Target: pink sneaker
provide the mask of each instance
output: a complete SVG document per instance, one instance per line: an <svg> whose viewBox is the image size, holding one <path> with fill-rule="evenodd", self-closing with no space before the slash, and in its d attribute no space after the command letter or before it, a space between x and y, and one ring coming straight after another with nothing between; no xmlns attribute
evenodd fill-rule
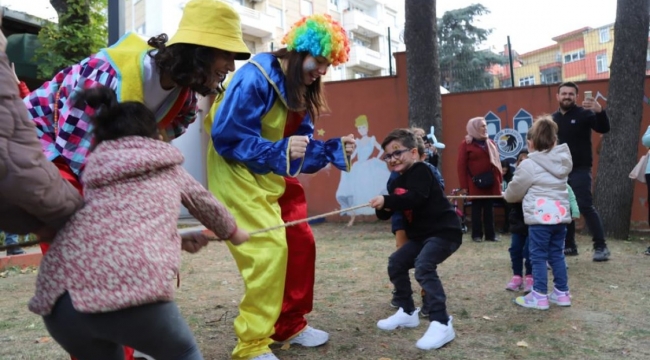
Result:
<svg viewBox="0 0 650 360"><path fill-rule="evenodd" d="M532 291L534 280L532 275L526 275L524 281L523 291L526 293L528 293Z"/></svg>
<svg viewBox="0 0 650 360"><path fill-rule="evenodd" d="M559 306L571 306L571 296L569 291L564 292L560 291L555 288L554 287L554 291L550 294L549 300L550 302Z"/></svg>
<svg viewBox="0 0 650 360"><path fill-rule="evenodd" d="M549 303L548 296L540 294L533 290L527 295L515 298L515 304L528 308L532 308L542 310L549 310Z"/></svg>
<svg viewBox="0 0 650 360"><path fill-rule="evenodd" d="M523 286L523 284L522 277L518 275L514 275L506 286L506 290L513 291L518 291L522 290Z"/></svg>

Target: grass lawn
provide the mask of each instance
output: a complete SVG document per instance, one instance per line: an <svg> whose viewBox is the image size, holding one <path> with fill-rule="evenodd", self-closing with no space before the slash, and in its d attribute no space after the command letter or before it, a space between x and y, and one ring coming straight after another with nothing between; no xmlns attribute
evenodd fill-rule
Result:
<svg viewBox="0 0 650 360"><path fill-rule="evenodd" d="M438 269L447 293L449 314L453 315L457 338L441 350L426 352L418 350L414 345L429 324L423 320L418 328L385 332L376 328L376 321L395 312L389 306L391 286L386 273L387 258L395 246L387 223L358 223L349 229L342 224L326 223L314 226L318 250L314 310L309 316L310 325L330 332L330 343L317 349L273 347L276 354L282 360L357 359L566 359L650 359L650 257L642 254L650 243L650 239L637 238L631 241L609 241L612 259L604 264L591 262L590 238L578 236L580 256L567 258L573 306L569 308L552 307L549 311L528 310L511 303L516 294L503 290L511 275L508 250L509 236L496 243L473 243L466 235L463 246ZM181 287L177 291L177 301L186 319L193 330L206 359L230 359L230 352L236 343L232 325L243 290L242 280L225 245L216 243L195 255L184 254L181 276ZM14 269L0 276L0 339L0 359L68 359L65 353L48 336L41 319L27 310L26 304L33 293L35 269L20 270Z"/></svg>

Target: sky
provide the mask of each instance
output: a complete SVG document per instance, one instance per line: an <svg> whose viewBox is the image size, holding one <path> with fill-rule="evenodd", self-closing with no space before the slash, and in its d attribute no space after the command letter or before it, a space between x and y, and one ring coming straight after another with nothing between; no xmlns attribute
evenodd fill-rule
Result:
<svg viewBox="0 0 650 360"><path fill-rule="evenodd" d="M503 45L507 43L507 36L510 36L512 47L519 53L524 53L553 44L553 37L587 26L596 28L615 22L617 0L464 0L437 0L437 17L441 18L445 11L462 8L478 2L490 10L490 14L484 15L476 19L475 25L487 29L494 29L484 47L494 46L498 52L503 50ZM11 9L28 13L45 18L52 18L57 15L47 0L1 0L2 5Z"/></svg>
<svg viewBox="0 0 650 360"><path fill-rule="evenodd" d="M552 38L583 27L597 28L615 22L617 0L452 0L437 0L436 17L441 18L446 11L465 7L479 2L488 9L491 13L477 18L474 24L479 27L493 30L486 44L487 46L495 46L498 51L502 51L504 46L507 42L507 36L510 36L512 48L520 54L554 44Z"/></svg>

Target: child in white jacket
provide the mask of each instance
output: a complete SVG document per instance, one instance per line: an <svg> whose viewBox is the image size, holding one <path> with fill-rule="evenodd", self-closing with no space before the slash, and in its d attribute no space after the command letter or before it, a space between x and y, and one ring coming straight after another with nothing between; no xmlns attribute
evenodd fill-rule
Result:
<svg viewBox="0 0 650 360"><path fill-rule="evenodd" d="M533 290L527 295L516 298L515 303L524 307L545 310L549 308L549 301L560 306L571 306L571 299L568 286L568 278L563 250L566 232L566 224L571 223L571 218L567 182L568 176L572 169L572 158L567 144L557 145L557 126L549 116L542 116L536 120L529 131L531 136L528 141L529 157L520 164L504 195L507 202L523 202L524 221L529 227L529 249L534 281ZM554 289L550 296L547 295L547 262L552 266Z"/></svg>

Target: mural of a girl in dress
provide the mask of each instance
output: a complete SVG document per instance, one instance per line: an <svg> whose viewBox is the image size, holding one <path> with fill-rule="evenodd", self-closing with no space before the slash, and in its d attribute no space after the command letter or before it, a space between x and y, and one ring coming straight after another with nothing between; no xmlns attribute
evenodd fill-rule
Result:
<svg viewBox="0 0 650 360"><path fill-rule="evenodd" d="M386 186L390 173L385 162L381 160L383 149L374 136L368 136L369 129L368 120L366 115L360 115L355 120L355 125L360 136L356 141L356 149L351 156L352 167L349 173L341 172L341 179L336 194L336 198L342 209L367 203L374 197L380 194L387 194ZM355 215L374 215L374 209L368 207L341 214L352 217L347 226L353 225ZM376 156L372 157L376 150L378 151Z"/></svg>

